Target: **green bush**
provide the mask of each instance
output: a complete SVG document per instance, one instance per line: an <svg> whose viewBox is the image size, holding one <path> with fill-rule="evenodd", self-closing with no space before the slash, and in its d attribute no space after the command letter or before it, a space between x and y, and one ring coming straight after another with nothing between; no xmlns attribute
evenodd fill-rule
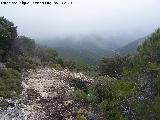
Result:
<svg viewBox="0 0 160 120"><path fill-rule="evenodd" d="M82 100L83 102L87 102L88 101L87 94L82 90L77 89L77 91L76 89L73 93L74 98L78 100Z"/></svg>
<svg viewBox="0 0 160 120"><path fill-rule="evenodd" d="M103 102L101 101L108 99L106 100L111 100L112 98L112 93L111 89L112 83L112 79L109 77L105 77L99 76L101 77L98 77L94 84L90 87L89 92L90 96L94 98L95 98L96 95L96 102Z"/></svg>
<svg viewBox="0 0 160 120"><path fill-rule="evenodd" d="M11 49L12 43L16 37L17 36L17 32L16 28L18 28L14 26L14 24L3 17L0 17L0 60L4 61L7 59L5 58L8 53L9 50Z"/></svg>
<svg viewBox="0 0 160 120"><path fill-rule="evenodd" d="M109 58L105 58L101 59L100 65L99 66L100 74L104 76L105 75L109 75L110 77L114 77L119 78L121 75L123 71L123 67L127 65L130 65L132 61L132 56L128 55L127 56L123 56L116 54L115 55Z"/></svg>
<svg viewBox="0 0 160 120"><path fill-rule="evenodd" d="M140 46L139 45L138 52L139 56L140 54L141 59L147 63L160 63L160 28L158 29L151 35L147 38L146 39L144 43Z"/></svg>
<svg viewBox="0 0 160 120"><path fill-rule="evenodd" d="M6 65L8 68L12 68L17 70L20 71L28 69L32 69L36 68L36 67L41 65L41 64L40 60L33 57L27 56L19 55L17 56L16 56L8 58Z"/></svg>
<svg viewBox="0 0 160 120"><path fill-rule="evenodd" d="M78 112L76 117L77 119L78 120L87 120L87 115L88 111L84 109L80 108Z"/></svg>
<svg viewBox="0 0 160 120"><path fill-rule="evenodd" d="M55 69L58 70L62 70L62 68L60 64L54 64L50 63L49 65L50 67Z"/></svg>
<svg viewBox="0 0 160 120"><path fill-rule="evenodd" d="M1 69L0 72L0 97L8 98L12 97L16 97L20 91L20 75L18 71L14 70L9 68L10 69Z"/></svg>
<svg viewBox="0 0 160 120"><path fill-rule="evenodd" d="M125 97L123 98L131 96L136 92L137 88L134 82L125 80L118 80L114 82L112 87L113 95L116 97Z"/></svg>
<svg viewBox="0 0 160 120"><path fill-rule="evenodd" d="M83 115L77 115L77 120L87 120L87 118Z"/></svg>

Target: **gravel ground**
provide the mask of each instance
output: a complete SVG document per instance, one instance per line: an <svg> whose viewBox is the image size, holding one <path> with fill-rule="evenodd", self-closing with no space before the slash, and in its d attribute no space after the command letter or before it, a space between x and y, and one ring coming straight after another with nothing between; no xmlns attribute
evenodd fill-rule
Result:
<svg viewBox="0 0 160 120"><path fill-rule="evenodd" d="M51 69L47 67L43 67L45 68L38 68L34 70L29 70L23 74L22 78L23 78L22 84L23 90L21 96L20 94L20 99L16 100L7 100L9 99L4 100L2 97L0 102L3 106L5 104L7 107L3 109L1 107L0 110L0 120L75 120L75 117L77 112L81 105L74 101L71 95L71 94L75 89L73 84L70 83L77 79L84 83L88 85L92 83L93 81L92 79L88 78L84 75L81 73L77 73L71 72L67 70L59 71L60 70Z"/></svg>

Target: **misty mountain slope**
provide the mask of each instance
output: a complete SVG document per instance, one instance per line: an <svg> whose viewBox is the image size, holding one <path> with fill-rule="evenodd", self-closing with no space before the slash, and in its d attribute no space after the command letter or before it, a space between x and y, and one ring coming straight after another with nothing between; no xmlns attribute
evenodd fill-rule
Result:
<svg viewBox="0 0 160 120"><path fill-rule="evenodd" d="M139 39L130 43L127 45L123 47L116 50L116 52L120 53L121 54L135 54L137 51L138 46L142 44L145 40L145 38L140 38L142 39Z"/></svg>
<svg viewBox="0 0 160 120"><path fill-rule="evenodd" d="M119 48L120 48L121 45L120 45L115 42L110 41L112 40L107 40L103 38L95 36L84 36L86 37L74 38L70 37L62 39L53 40L49 40L44 42L45 41L38 42L42 45L47 47L54 48L58 52L60 56L64 57L65 59L78 60L79 60L88 64L97 64L99 60L100 59L105 56L106 56L110 55L113 51Z"/></svg>

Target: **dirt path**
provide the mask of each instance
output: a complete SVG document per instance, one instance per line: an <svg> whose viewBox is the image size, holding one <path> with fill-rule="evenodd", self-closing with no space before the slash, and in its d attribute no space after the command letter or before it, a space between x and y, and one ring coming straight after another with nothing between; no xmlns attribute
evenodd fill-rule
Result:
<svg viewBox="0 0 160 120"><path fill-rule="evenodd" d="M38 68L34 70L29 70L22 75L22 86L23 90L19 100L0 99L0 103L9 104L8 108L4 110L3 111L0 107L0 120L53 120L75 120L75 117L77 112L81 106L76 102L74 100L71 95L75 89L73 84L72 82L77 80L77 79L81 80L81 82L85 83L89 83L93 82L93 80L88 78L81 73L74 73L67 70L60 71L53 69L51 69L46 67L44 68ZM10 103L12 106L9 105Z"/></svg>
<svg viewBox="0 0 160 120"><path fill-rule="evenodd" d="M58 71L54 69L44 68L34 70L30 70L26 73L25 73L23 77L24 79L22 83L23 89L22 96L26 111L30 113L27 117L30 120L71 120L75 119L76 113L79 109L80 105L73 100L71 94L74 90L74 87L71 87L70 82L76 78L78 78L82 79L82 81L92 82L92 79L87 79L83 74L70 72L66 70L62 71Z"/></svg>

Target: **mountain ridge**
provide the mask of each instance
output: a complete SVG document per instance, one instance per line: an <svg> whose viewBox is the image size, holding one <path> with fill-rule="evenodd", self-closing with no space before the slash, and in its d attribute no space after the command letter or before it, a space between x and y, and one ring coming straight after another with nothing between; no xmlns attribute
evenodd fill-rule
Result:
<svg viewBox="0 0 160 120"><path fill-rule="evenodd" d="M105 40L107 39L96 36L88 36L80 38L78 40L74 41L71 40L74 38L70 37L62 39L53 40L49 40L46 42L37 42L40 44L46 47L54 48L59 54L60 56L65 58L66 59L75 60L79 60L88 64L97 64L99 60L103 57L108 56L115 50L121 47L122 46L118 44L110 40L111 41L107 41Z"/></svg>
<svg viewBox="0 0 160 120"><path fill-rule="evenodd" d="M116 50L117 53L118 51L118 53L123 55L128 54L135 54L137 51L138 46L142 44L145 40L145 38L141 38L139 39L134 41Z"/></svg>

